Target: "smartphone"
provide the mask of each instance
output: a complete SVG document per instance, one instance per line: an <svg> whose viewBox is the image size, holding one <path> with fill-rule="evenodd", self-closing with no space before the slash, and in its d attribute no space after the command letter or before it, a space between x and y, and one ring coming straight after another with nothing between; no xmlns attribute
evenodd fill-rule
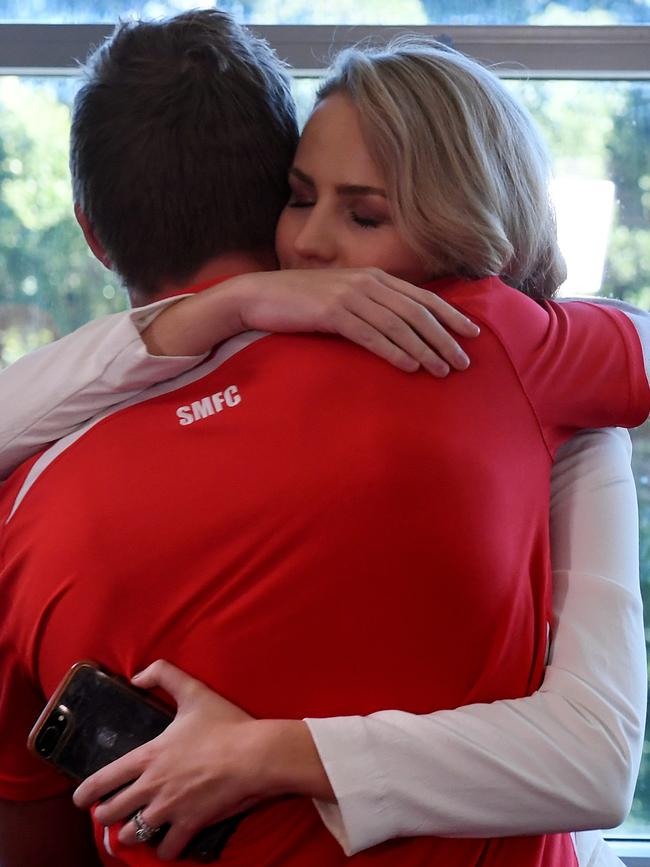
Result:
<svg viewBox="0 0 650 867"><path fill-rule="evenodd" d="M50 699L30 732L27 745L31 752L79 782L116 759L159 735L174 719L174 711L133 686L124 679L106 672L90 661L81 661L72 666ZM182 854L182 858L207 863L217 860L227 841L245 814L240 814L214 824L195 835ZM151 843L158 844L166 830L164 826Z"/></svg>

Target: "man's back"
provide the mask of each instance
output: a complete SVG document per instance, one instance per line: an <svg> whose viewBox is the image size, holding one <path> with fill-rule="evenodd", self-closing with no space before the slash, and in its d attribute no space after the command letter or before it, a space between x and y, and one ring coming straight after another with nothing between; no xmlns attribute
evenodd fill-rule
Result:
<svg viewBox="0 0 650 867"><path fill-rule="evenodd" d="M425 374L405 377L335 339L264 337L196 382L114 413L69 445L32 485L11 518L6 560L21 566L18 606L34 605L27 622L44 624L40 587L57 583L46 627L29 638L44 688L51 689L61 676L62 643L70 643L71 658L87 642L108 668L127 671L173 651L175 660L256 715L275 717L371 712L387 705L423 711L431 708L431 695L419 695L424 673L435 682L438 707L497 697L498 687L479 688L476 679L485 662L471 651L449 677L449 655L479 596L483 610L469 631L479 645L492 632L499 609L511 607L514 581L530 579L500 540L511 533L513 498L522 506L545 500L531 485L515 493L504 482L504 467L493 460L496 449L516 450L530 461L534 423L529 414L504 413L500 401L486 399L470 410L471 391L460 378L439 384ZM481 456L468 452L467 425L484 446ZM528 636L524 679L518 689L528 685L533 635ZM548 473L549 458L537 449L537 477ZM24 519L48 528L35 537L19 525ZM407 656L395 656L397 638L402 647ZM451 617L447 597L457 601ZM411 658L412 677L402 664ZM219 406L218 393L231 398ZM38 587L24 581L26 571ZM487 378L480 376L484 398Z"/></svg>
<svg viewBox="0 0 650 867"><path fill-rule="evenodd" d="M11 514L5 535L3 591L12 597L11 641L30 688L50 692L72 661L88 656L125 675L162 656L187 670L257 717L292 717L363 714L388 706L416 712L527 694L539 684L546 645L548 588L547 493L550 456L541 425L515 367L497 339L485 330L470 371L441 383L424 374L407 377L335 338L270 336L227 344L201 370L158 388L152 396L115 412L37 461L10 485ZM344 858L307 801L292 798L260 809L244 822L221 861L225 864L335 864ZM356 858L396 864L442 863L555 864L549 850L561 837L506 842L423 840L386 844ZM130 853L133 863L145 863L146 848Z"/></svg>

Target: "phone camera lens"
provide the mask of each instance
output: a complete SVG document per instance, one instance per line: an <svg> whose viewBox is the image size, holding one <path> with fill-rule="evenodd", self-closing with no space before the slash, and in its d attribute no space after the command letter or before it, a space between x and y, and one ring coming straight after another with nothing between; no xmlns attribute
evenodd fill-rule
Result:
<svg viewBox="0 0 650 867"><path fill-rule="evenodd" d="M60 724L56 725L51 724L46 726L40 735L37 748L39 753L45 756L49 756L53 751L59 739L61 732L64 727Z"/></svg>

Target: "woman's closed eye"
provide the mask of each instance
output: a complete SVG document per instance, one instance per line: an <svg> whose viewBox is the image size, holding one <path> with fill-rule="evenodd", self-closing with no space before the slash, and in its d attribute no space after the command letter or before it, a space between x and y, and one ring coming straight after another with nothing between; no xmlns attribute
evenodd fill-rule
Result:
<svg viewBox="0 0 650 867"><path fill-rule="evenodd" d="M294 208L302 208L313 207L315 203L313 199L297 198L291 198L287 203L287 207Z"/></svg>
<svg viewBox="0 0 650 867"><path fill-rule="evenodd" d="M383 221L379 219L361 215L352 210L351 217L354 223L356 223L359 227L367 229L373 228L377 228L381 225Z"/></svg>

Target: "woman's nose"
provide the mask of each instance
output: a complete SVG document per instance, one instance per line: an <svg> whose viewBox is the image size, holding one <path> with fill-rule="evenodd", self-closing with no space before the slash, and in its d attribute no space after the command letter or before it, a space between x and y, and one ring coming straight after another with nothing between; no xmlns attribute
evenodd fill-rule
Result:
<svg viewBox="0 0 650 867"><path fill-rule="evenodd" d="M318 264L332 264L336 258L336 242L332 227L328 225L328 219L318 213L318 209L314 208L310 212L295 239L294 244L296 254L302 259Z"/></svg>

